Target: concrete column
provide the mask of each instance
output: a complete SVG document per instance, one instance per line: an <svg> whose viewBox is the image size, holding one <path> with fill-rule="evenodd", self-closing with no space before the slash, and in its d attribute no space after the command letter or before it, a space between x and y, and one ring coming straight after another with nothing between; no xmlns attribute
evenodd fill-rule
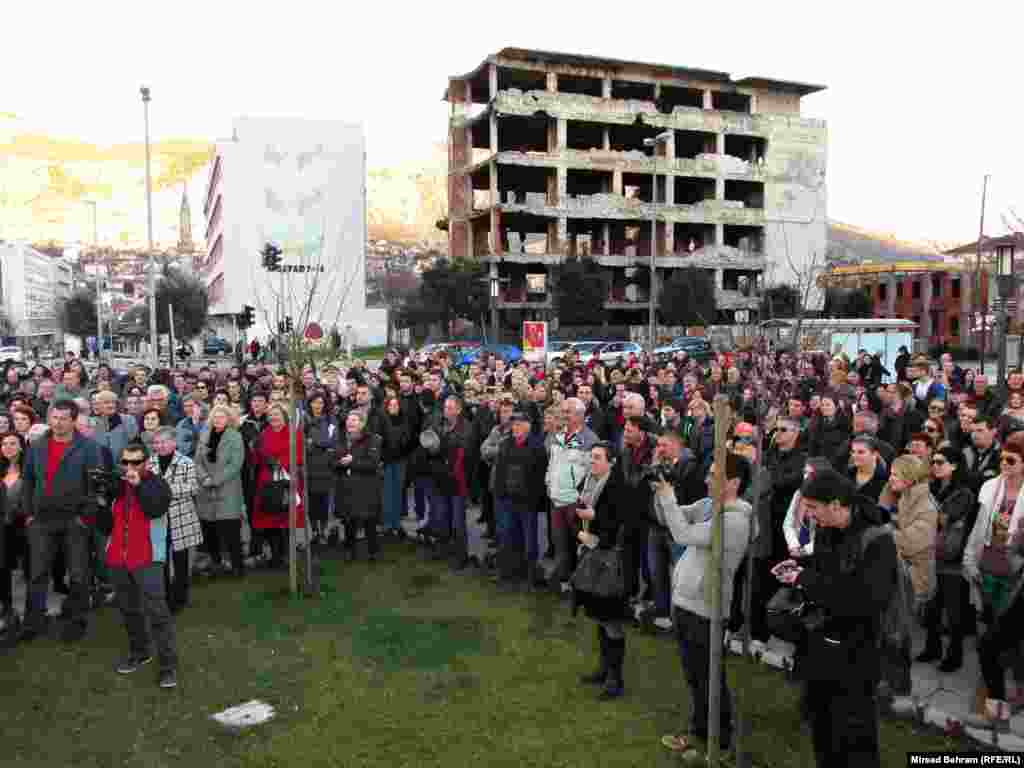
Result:
<svg viewBox="0 0 1024 768"><path fill-rule="evenodd" d="M613 174L612 193L616 195L623 195L623 175L621 169L614 169Z"/></svg>
<svg viewBox="0 0 1024 768"><path fill-rule="evenodd" d="M489 96L492 101L497 96L498 92L498 74L497 65L493 63L489 65Z"/></svg>
<svg viewBox="0 0 1024 768"><path fill-rule="evenodd" d="M887 280L887 297L886 318L894 318L896 315L896 288L898 281L890 277Z"/></svg>
<svg viewBox="0 0 1024 768"><path fill-rule="evenodd" d="M720 176L715 179L715 200L721 201L725 199L725 186L724 188L725 181L723 177Z"/></svg>
<svg viewBox="0 0 1024 768"><path fill-rule="evenodd" d="M479 255L475 253L474 244L474 223L471 218L466 220L466 252L469 258L474 258Z"/></svg>
<svg viewBox="0 0 1024 768"><path fill-rule="evenodd" d="M610 99L612 96L612 78L607 76L602 79L602 98L606 99Z"/></svg>
<svg viewBox="0 0 1024 768"><path fill-rule="evenodd" d="M556 151L560 153L565 151L567 144L567 120L564 118L558 118L556 129Z"/></svg>
<svg viewBox="0 0 1024 768"><path fill-rule="evenodd" d="M498 171L498 165L493 159L489 164L490 193L491 205L492 207L501 203L499 196Z"/></svg>
<svg viewBox="0 0 1024 768"><path fill-rule="evenodd" d="M558 75L554 72L548 72L546 78L546 90L553 93L558 91Z"/></svg>
<svg viewBox="0 0 1024 768"><path fill-rule="evenodd" d="M500 297L495 299L490 299L490 309L491 331L492 341L496 342L499 341L499 312L497 307L497 303ZM489 265L489 277L491 281L499 279L498 261L492 260ZM487 285L488 295L490 297L491 286Z"/></svg>
<svg viewBox="0 0 1024 768"><path fill-rule="evenodd" d="M725 133L716 133L716 154L721 155L725 155Z"/></svg>
<svg viewBox="0 0 1024 768"><path fill-rule="evenodd" d="M724 269L714 269L715 275L714 274L715 286L716 292L720 292L724 290Z"/></svg>
<svg viewBox="0 0 1024 768"><path fill-rule="evenodd" d="M568 204L567 193L567 169L564 165L557 168L557 185L555 205L559 207L564 207Z"/></svg>
<svg viewBox="0 0 1024 768"><path fill-rule="evenodd" d="M716 223L714 226L714 230L715 246L724 246L724 225L721 223Z"/></svg>
<svg viewBox="0 0 1024 768"><path fill-rule="evenodd" d="M602 148L606 151L610 151L611 147L610 136L610 128L606 126L602 129Z"/></svg>
<svg viewBox="0 0 1024 768"><path fill-rule="evenodd" d="M703 109L710 110L714 108L713 106L712 91L710 90L703 90Z"/></svg>
<svg viewBox="0 0 1024 768"><path fill-rule="evenodd" d="M490 153L497 154L499 151L499 143L498 128L499 122L494 111L492 110L489 116Z"/></svg>
<svg viewBox="0 0 1024 768"><path fill-rule="evenodd" d="M607 222L602 225L603 239L603 246L602 255L607 256L611 256L611 245L610 241L611 237L611 226Z"/></svg>
<svg viewBox="0 0 1024 768"><path fill-rule="evenodd" d="M568 235L567 218L564 216L560 216L557 221L557 233L559 248L558 253L564 256L566 252Z"/></svg>

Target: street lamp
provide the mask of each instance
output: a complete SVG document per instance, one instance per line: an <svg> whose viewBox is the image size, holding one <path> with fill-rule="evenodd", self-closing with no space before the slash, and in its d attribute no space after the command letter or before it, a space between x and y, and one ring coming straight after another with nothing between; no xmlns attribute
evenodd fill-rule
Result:
<svg viewBox="0 0 1024 768"><path fill-rule="evenodd" d="M1009 304L1016 294L1016 276L1014 272L1014 244L997 246L996 253L997 283L999 299L999 320L1001 332L1000 344L998 354L998 365L997 382L1000 387L1005 380L1007 357L1007 342L1009 318L1008 314Z"/></svg>
<svg viewBox="0 0 1024 768"><path fill-rule="evenodd" d="M149 104L151 100L150 88L142 86L140 92L144 108L145 138L145 168L148 242L149 255L147 260L149 272L147 284L150 322L151 364L154 372L158 365L159 355L157 328L156 295L156 270L153 240L153 229L150 140L149 127Z"/></svg>
<svg viewBox="0 0 1024 768"><path fill-rule="evenodd" d="M85 204L92 207L93 236L92 240L93 248L93 264L95 272L97 328L97 346L96 357L98 363L102 360L103 342L103 331L100 266L98 248L97 207L97 202L93 200L86 200Z"/></svg>
<svg viewBox="0 0 1024 768"><path fill-rule="evenodd" d="M656 306L657 285L656 264L657 238L657 146L673 137L673 132L665 131L652 138L643 139L644 146L652 147L652 162L653 166L652 183L652 210L651 221L652 231L650 255L649 319L649 348L652 353L656 345ZM666 175L666 186L668 181Z"/></svg>

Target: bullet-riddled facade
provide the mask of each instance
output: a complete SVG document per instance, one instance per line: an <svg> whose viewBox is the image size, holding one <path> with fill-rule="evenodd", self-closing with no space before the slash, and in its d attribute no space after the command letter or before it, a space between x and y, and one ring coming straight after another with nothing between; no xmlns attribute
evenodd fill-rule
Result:
<svg viewBox="0 0 1024 768"><path fill-rule="evenodd" d="M570 257L593 258L607 274L609 291L603 310L595 307L595 320L632 325L645 323L649 305L645 284L636 281L637 266L647 267L653 247L659 286L678 268L695 267L714 271L720 323L731 323L735 309L757 310L758 298L740 291L743 285L767 277L770 282L792 282L792 271L825 254L827 133L824 121L800 117L800 99L823 87L754 77L733 80L728 73L509 48L489 57L469 74L450 78L444 98L452 104L449 125L449 254L488 262L491 276L500 280L495 310L521 310L542 320L552 315L555 273L551 267Z"/></svg>

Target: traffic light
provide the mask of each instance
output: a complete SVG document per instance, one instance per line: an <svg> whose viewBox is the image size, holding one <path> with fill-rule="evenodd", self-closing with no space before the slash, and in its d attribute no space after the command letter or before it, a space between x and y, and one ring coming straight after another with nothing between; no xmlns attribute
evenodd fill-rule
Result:
<svg viewBox="0 0 1024 768"><path fill-rule="evenodd" d="M269 271L274 272L279 271L280 267L282 250L271 242L267 242L261 252L262 260L262 266Z"/></svg>
<svg viewBox="0 0 1024 768"><path fill-rule="evenodd" d="M278 334L282 336L285 332L285 323L283 320L278 322Z"/></svg>
<svg viewBox="0 0 1024 768"><path fill-rule="evenodd" d="M243 305L242 313L238 315L237 320L239 328L243 330L250 328L255 324L255 315L254 308L249 305Z"/></svg>
<svg viewBox="0 0 1024 768"><path fill-rule="evenodd" d="M291 316L287 316L285 319L285 328L286 332L291 333L293 330L293 322Z"/></svg>

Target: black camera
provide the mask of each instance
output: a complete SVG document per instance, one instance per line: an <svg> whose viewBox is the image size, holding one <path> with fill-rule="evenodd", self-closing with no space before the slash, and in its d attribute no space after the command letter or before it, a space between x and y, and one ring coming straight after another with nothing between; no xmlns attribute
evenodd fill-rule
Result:
<svg viewBox="0 0 1024 768"><path fill-rule="evenodd" d="M95 468L87 471L89 494L96 497L101 497L108 499L114 495L116 488L117 479L114 473L110 470L102 468Z"/></svg>
<svg viewBox="0 0 1024 768"><path fill-rule="evenodd" d="M671 465L658 463L660 464L645 465L642 469L641 476L644 481L651 482L671 482Z"/></svg>

